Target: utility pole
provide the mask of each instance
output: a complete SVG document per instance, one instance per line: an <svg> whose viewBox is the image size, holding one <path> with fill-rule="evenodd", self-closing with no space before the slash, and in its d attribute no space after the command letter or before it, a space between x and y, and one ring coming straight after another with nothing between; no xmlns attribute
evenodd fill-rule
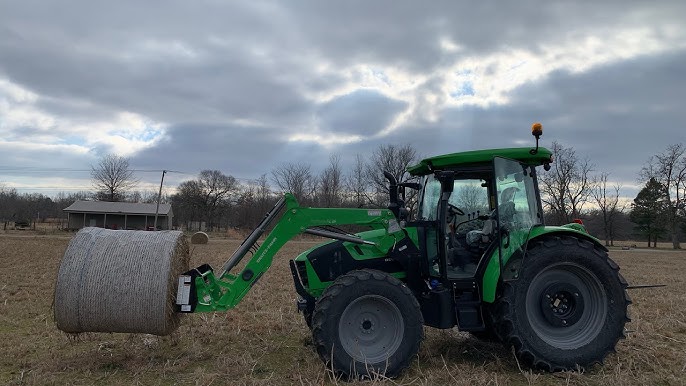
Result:
<svg viewBox="0 0 686 386"><path fill-rule="evenodd" d="M159 208L160 203L161 199L161 195L164 178L165 175L167 171L163 169L162 174L162 176L158 195L154 223L154 229L156 232L157 228L157 224Z"/></svg>

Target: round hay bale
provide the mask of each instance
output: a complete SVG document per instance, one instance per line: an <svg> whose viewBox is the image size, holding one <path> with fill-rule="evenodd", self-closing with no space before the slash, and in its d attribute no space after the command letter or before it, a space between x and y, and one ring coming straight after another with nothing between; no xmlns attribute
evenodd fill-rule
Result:
<svg viewBox="0 0 686 386"><path fill-rule="evenodd" d="M191 237L191 243L194 244L207 244L209 241L209 236L204 232L199 231L199 232L194 233Z"/></svg>
<svg viewBox="0 0 686 386"><path fill-rule="evenodd" d="M180 231L136 231L108 230L100 228L84 228L71 240L60 265L55 290L54 313L56 324L60 330L71 333L88 332L123 332L165 335L170 333L179 326L179 314L174 311L178 275L188 270L189 248L185 237Z"/></svg>

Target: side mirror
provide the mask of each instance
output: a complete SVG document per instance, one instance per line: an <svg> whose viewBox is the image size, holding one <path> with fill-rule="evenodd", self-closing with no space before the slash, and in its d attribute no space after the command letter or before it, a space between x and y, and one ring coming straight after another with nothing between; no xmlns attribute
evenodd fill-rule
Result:
<svg viewBox="0 0 686 386"><path fill-rule="evenodd" d="M390 203L388 208L393 212L396 218L400 218L400 210L401 204L399 198L399 191L397 181L395 177L390 173L384 170L384 176L389 182L389 199Z"/></svg>

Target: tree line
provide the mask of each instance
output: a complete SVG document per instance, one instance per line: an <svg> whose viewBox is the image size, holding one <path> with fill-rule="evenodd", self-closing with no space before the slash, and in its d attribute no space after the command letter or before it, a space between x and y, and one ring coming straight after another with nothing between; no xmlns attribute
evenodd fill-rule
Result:
<svg viewBox="0 0 686 386"><path fill-rule="evenodd" d="M273 168L269 174L264 174L254 181L241 183L233 177L216 170L204 170L199 173L198 178L181 183L171 198L175 218L179 225L189 227L198 222L204 222L208 229L236 227L241 228L252 228L260 222L264 215L275 203L279 195L273 192L291 192L303 206L335 207L382 207L387 205L388 197L388 185L383 175L383 170L390 171L398 181L405 181L410 178L405 169L419 160L416 150L412 146L381 145L367 159L358 154L350 170L346 171L342 168L339 154L331 155L325 167L319 172L315 172L310 164L302 163L286 163ZM413 196L409 196L409 201L413 202Z"/></svg>
<svg viewBox="0 0 686 386"><path fill-rule="evenodd" d="M257 225L282 192L292 192L302 205L328 207L385 207L388 199L388 185L382 171L389 171L400 183L411 178L404 170L419 160L417 151L409 145L381 145L366 157L358 153L349 169L343 170L340 155L332 155L323 169L317 172L307 163L286 163L278 166L253 181L243 182L218 170L203 170L195 178L181 183L172 195L162 194L161 202L172 203L175 225L188 229L201 224L209 230L236 228L250 229ZM669 240L674 248L680 248L680 239L686 232L686 147L682 144L673 145L648 159L638 174L638 180L643 187L631 203L620 196L621 185L611 183L609 171L599 171L589 159L579 156L574 149L554 142L552 148L554 160L549 171L539 171L539 183L547 225L561 225L581 218L590 232L610 245L619 239L640 239L655 247L658 240ZM33 193L20 195L15 189L0 186L0 218L6 226L10 221L64 217L63 209L78 200L157 202L159 192L135 190L137 183L127 158L106 154L98 164L91 167L93 192L60 193L54 197ZM416 192L408 189L408 206L414 211Z"/></svg>
<svg viewBox="0 0 686 386"><path fill-rule="evenodd" d="M593 234L605 240L606 245L612 245L618 235L624 238L640 238L647 241L649 247L655 247L658 239L669 240L674 249L680 249L680 239L686 232L686 147L682 144L670 145L662 152L649 158L638 174L638 181L644 186L631 203L623 202L620 198L621 185L615 184L609 185L609 172L596 173L594 164L587 158L580 158L573 148L566 148L554 141L552 149L554 161L549 172L541 174L539 178L542 197L546 211L547 223L562 224L571 222L577 218L590 218L592 226Z"/></svg>

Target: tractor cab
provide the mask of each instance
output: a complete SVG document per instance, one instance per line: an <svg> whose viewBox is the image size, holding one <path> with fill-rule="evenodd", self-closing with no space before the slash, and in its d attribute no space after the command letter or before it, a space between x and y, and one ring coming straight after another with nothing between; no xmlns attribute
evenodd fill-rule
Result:
<svg viewBox="0 0 686 386"><path fill-rule="evenodd" d="M406 223L406 229L415 232L422 256L422 277L428 277L434 299L426 302L425 322L430 325L443 328L457 323L462 331L479 331L486 328L481 308L484 291L492 292L498 281L518 276L518 260L522 259L531 228L544 223L536 177L536 166L551 163L551 152L542 148L509 148L449 154L425 159L407 169L411 174L420 178L417 214L413 220ZM454 304L456 313L443 312L434 319L428 310L434 309L441 296L452 297L447 303ZM441 295L443 287L448 291Z"/></svg>
<svg viewBox="0 0 686 386"><path fill-rule="evenodd" d="M427 242L430 275L447 279L470 279L475 277L478 268L495 252L499 252L499 246L510 250L520 248L519 239L525 240L529 230L533 226L542 223L542 218L534 166L521 163L517 160L495 157L489 162L453 167L422 176L416 225L431 229L428 233L436 232L435 241ZM504 238L505 243L497 243Z"/></svg>

